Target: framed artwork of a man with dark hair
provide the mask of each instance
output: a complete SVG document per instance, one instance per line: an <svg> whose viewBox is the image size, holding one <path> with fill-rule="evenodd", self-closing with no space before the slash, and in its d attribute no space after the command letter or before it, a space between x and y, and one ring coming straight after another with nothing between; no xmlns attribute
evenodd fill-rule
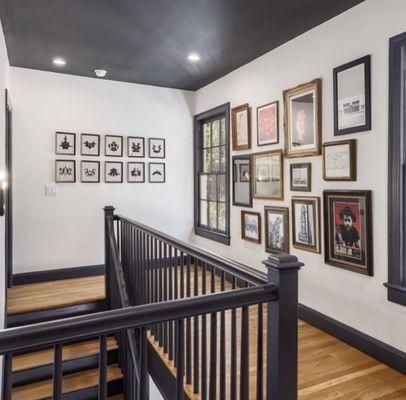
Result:
<svg viewBox="0 0 406 400"><path fill-rule="evenodd" d="M325 262L330 265L346 269L363 274L369 275L373 275L372 250L371 191L324 191L325 234Z"/></svg>

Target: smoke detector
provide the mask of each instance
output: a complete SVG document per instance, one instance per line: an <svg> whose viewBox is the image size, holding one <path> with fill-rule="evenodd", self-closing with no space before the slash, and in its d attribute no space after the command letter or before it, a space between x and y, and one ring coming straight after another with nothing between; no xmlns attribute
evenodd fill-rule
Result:
<svg viewBox="0 0 406 400"><path fill-rule="evenodd" d="M101 78L106 76L107 72L106 70L100 69L94 69L94 72L96 76Z"/></svg>

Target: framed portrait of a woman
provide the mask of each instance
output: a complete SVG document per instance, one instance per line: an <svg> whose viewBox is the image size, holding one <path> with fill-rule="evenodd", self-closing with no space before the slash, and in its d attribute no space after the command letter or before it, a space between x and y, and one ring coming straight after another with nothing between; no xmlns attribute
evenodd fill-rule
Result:
<svg viewBox="0 0 406 400"><path fill-rule="evenodd" d="M321 109L322 105L321 94L321 90L322 82L320 78L316 80L300 85L292 89L284 91L285 123L284 122L285 136L285 153L286 157L297 157L321 155Z"/></svg>

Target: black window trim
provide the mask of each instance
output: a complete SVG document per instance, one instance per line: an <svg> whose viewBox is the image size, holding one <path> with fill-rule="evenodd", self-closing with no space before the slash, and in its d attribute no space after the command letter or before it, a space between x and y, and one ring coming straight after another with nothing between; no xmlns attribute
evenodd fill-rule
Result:
<svg viewBox="0 0 406 400"><path fill-rule="evenodd" d="M405 162L406 158L406 131L402 132L400 117L402 104L401 95L401 56L402 48L406 46L406 33L390 38L389 73L389 127L388 134L389 138L388 147L388 263L388 282L384 284L388 290L388 300L395 303L406 306L406 235L405 223L406 201L405 197L406 185L406 166Z"/></svg>
<svg viewBox="0 0 406 400"><path fill-rule="evenodd" d="M194 231L197 236L201 236L230 246L230 133L230 103L226 103L219 106L194 116ZM203 139L202 131L203 123L221 116L225 116L225 145L226 149L225 156L225 172L226 212L226 233L217 232L203 227L199 226L200 217L199 212L200 187L199 182L199 173L202 155L200 149L203 147L201 142Z"/></svg>

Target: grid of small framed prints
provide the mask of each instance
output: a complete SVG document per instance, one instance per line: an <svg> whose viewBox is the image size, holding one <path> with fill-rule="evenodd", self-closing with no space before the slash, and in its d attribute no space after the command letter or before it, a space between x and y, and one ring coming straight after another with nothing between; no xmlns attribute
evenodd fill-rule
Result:
<svg viewBox="0 0 406 400"><path fill-rule="evenodd" d="M104 135L104 146L102 147L102 135L86 133L79 134L68 132L55 132L55 153L58 157L55 161L55 183L74 183L78 181L85 183L100 183L102 178L105 183L146 183L166 183L166 165L163 161L166 157L166 144L164 138L148 138L131 136L125 137L118 135ZM146 161L137 160L147 158L154 159L148 162L148 176L146 179ZM82 160L72 159L79 153ZM104 160L94 159L101 156L102 148ZM122 157L127 157L132 160L121 161ZM101 168L105 168L102 174ZM148 148L146 152L146 141ZM61 158L58 156L66 156Z"/></svg>
<svg viewBox="0 0 406 400"><path fill-rule="evenodd" d="M323 214L321 214L321 197L311 193L319 188L312 186L312 163L298 159L311 156L322 156L322 179L329 182L357 181L357 139L322 142L322 79L316 79L283 91L284 115L283 121L284 135L284 148L275 148L250 154L232 155L233 206L257 208L255 202L262 199L264 209L265 251L272 253L290 253L290 243L295 249L321 254L321 231L324 224L324 259L326 264L367 275L373 275L371 190L323 190ZM366 56L333 69L334 124L331 128L335 136L358 133L371 130L371 56ZM256 108L256 143L258 147L279 145L279 101L274 101ZM251 109L248 103L233 108L231 119L232 151L251 150ZM256 244L261 243L261 213L249 210L241 210L241 238ZM271 202L284 201L284 158L292 159L286 172L290 175L289 187L291 194L290 207L282 207ZM289 213L292 219L290 226Z"/></svg>

